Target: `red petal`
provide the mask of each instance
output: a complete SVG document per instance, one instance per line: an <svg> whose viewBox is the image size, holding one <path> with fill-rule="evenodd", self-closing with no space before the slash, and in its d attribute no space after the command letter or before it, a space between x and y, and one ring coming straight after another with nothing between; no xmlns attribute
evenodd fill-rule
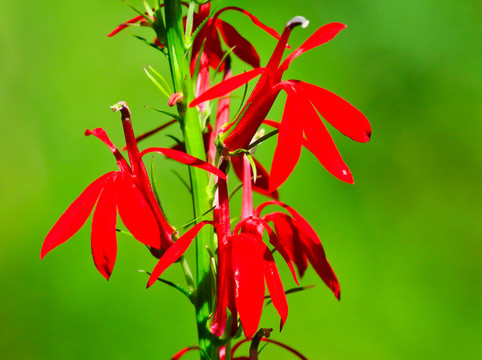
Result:
<svg viewBox="0 0 482 360"><path fill-rule="evenodd" d="M221 60L224 56L224 52L222 49L220 40L215 26L210 26L207 35L203 51L207 55L209 62L209 66L214 69L220 68L220 70L224 70L224 65L220 65Z"/></svg>
<svg viewBox="0 0 482 360"><path fill-rule="evenodd" d="M253 23L254 24L262 29L277 39L280 39L280 36L277 31L270 27L264 24L257 18L253 15L247 11L238 7L230 6L231 7L226 7L222 9L215 14L215 17L217 17L223 12L228 10L232 10L240 12L249 17Z"/></svg>
<svg viewBox="0 0 482 360"><path fill-rule="evenodd" d="M300 285L297 278L290 258L284 249L279 242L276 235L266 221L257 215L255 216L248 217L240 221L234 228L233 233L236 234L242 229L243 231L246 230L246 224L250 225L254 222L258 222L267 232L271 243L280 254L286 262L290 270L297 285ZM262 230L259 230L257 227L255 232L258 236L262 237ZM259 215L259 207L255 210ZM248 231L249 230L253 229L251 228L248 227Z"/></svg>
<svg viewBox="0 0 482 360"><path fill-rule="evenodd" d="M292 172L298 161L301 154L301 149L303 138L300 120L303 119L303 113L304 109L300 106L299 96L292 87L285 86L288 95L279 131L278 140L273 160L271 171L269 188L270 192L274 191L283 184Z"/></svg>
<svg viewBox="0 0 482 360"><path fill-rule="evenodd" d="M314 155L316 156L319 161L332 175L345 182L352 184L354 183L352 175L348 167L343 160L331 136L316 112L306 98L300 98L304 111L303 114L303 129L306 136L306 141Z"/></svg>
<svg viewBox="0 0 482 360"><path fill-rule="evenodd" d="M164 254L160 259L153 270L148 281L147 287L152 286L167 268L181 257L187 249L191 243L203 226L210 222L203 221L196 225L182 236L169 247Z"/></svg>
<svg viewBox="0 0 482 360"><path fill-rule="evenodd" d="M299 83L304 90L305 94L321 115L333 126L345 135L356 141L363 142L369 141L371 134L371 127L367 118L357 109L348 102L337 95L327 90L317 86L300 81Z"/></svg>
<svg viewBox="0 0 482 360"><path fill-rule="evenodd" d="M256 333L259 323L263 306L265 290L264 279L262 268L262 253L259 247L260 240L254 236L249 234L240 234L232 237L232 267L234 275L235 295L236 307L239 313L244 332L247 338L251 338Z"/></svg>
<svg viewBox="0 0 482 360"><path fill-rule="evenodd" d="M109 181L116 172L110 172L97 179L88 186L67 209L62 215L47 235L43 244L40 257L41 259L49 252L66 241L76 233L83 225L89 216L106 182Z"/></svg>
<svg viewBox="0 0 482 360"><path fill-rule="evenodd" d="M234 27L220 19L216 19L215 23L228 47L233 49L233 53L241 59L250 65L254 68L260 67L260 59L254 47L250 42L240 35Z"/></svg>
<svg viewBox="0 0 482 360"><path fill-rule="evenodd" d="M171 360L176 360L180 359L183 355L190 351L194 350L198 350L201 348L197 345L192 345L194 346L187 347L181 350L172 357Z"/></svg>
<svg viewBox="0 0 482 360"><path fill-rule="evenodd" d="M92 131L88 129L85 131L85 135L88 136L92 135L96 137L109 147L109 148L114 155L117 161L118 166L121 171L129 171L130 168L126 161L115 145L112 142L107 135L104 129L100 128L97 128Z"/></svg>
<svg viewBox="0 0 482 360"><path fill-rule="evenodd" d="M346 28L346 25L339 23L331 23L321 27L313 34L299 47L290 54L283 62L280 67L280 71L286 70L293 59L297 57L301 54L309 50L319 46L331 40L336 36L338 32Z"/></svg>
<svg viewBox="0 0 482 360"><path fill-rule="evenodd" d="M322 245L317 235L315 239L306 239L302 236L301 238L304 239L304 243L306 246L306 255L309 261L319 276L332 291L337 299L340 300L340 286L337 278L332 268L327 259Z"/></svg>
<svg viewBox="0 0 482 360"><path fill-rule="evenodd" d="M99 198L93 217L92 225L91 244L93 259L96 267L101 274L108 280L112 272L116 259L117 250L116 231L117 210L116 205L116 193L115 178L115 174L105 185L103 190Z"/></svg>
<svg viewBox="0 0 482 360"><path fill-rule="evenodd" d="M231 253L230 249L220 244L218 251L218 264L217 287L216 305L212 321L210 325L210 330L215 336L221 337L225 330L227 317L226 310L232 291L232 279L230 255Z"/></svg>
<svg viewBox="0 0 482 360"><path fill-rule="evenodd" d="M340 287L335 274L327 260L320 239L314 230L306 220L293 208L279 201L273 200L262 204L255 210L255 214L259 215L264 208L269 205L277 205L285 208L296 221L295 223L297 228L301 231L301 238L305 247L305 252L310 262L317 272L318 274L327 285L334 293L338 300L340 296Z"/></svg>
<svg viewBox="0 0 482 360"><path fill-rule="evenodd" d="M278 241L287 253L290 259L294 262L298 269L299 276L303 277L307 267L307 259L303 252L302 241L297 227L296 227L292 218L286 214L280 212L276 212L265 216L263 218L266 222L272 221L277 235Z"/></svg>
<svg viewBox="0 0 482 360"><path fill-rule="evenodd" d="M145 18L141 15L139 15L131 19L120 25L110 33L106 36L110 37L113 36L122 30L128 27L129 25L143 20Z"/></svg>
<svg viewBox="0 0 482 360"><path fill-rule="evenodd" d="M133 181L128 175L123 174L116 179L117 189L117 201L119 213L124 224L136 239L145 245L159 249L161 248L159 226L153 211L144 197Z"/></svg>
<svg viewBox="0 0 482 360"><path fill-rule="evenodd" d="M189 107L193 107L203 102L207 101L224 96L225 95L240 87L255 77L261 74L264 70L264 68L257 68L247 72L234 76L228 79L224 80L218 84L212 87L204 93L192 101L189 105Z"/></svg>
<svg viewBox="0 0 482 360"><path fill-rule="evenodd" d="M220 170L214 166L204 161L183 152L167 148L163 148L153 147L145 150L141 152L141 157L147 153L156 152L182 163L188 165L202 169L211 173L219 177L219 178L226 179L226 175Z"/></svg>
<svg viewBox="0 0 482 360"><path fill-rule="evenodd" d="M263 268L267 286L271 297L272 302L281 318L280 332L287 318L288 312L288 306L284 290L277 268L275 264L274 259L269 249L266 246L263 256Z"/></svg>

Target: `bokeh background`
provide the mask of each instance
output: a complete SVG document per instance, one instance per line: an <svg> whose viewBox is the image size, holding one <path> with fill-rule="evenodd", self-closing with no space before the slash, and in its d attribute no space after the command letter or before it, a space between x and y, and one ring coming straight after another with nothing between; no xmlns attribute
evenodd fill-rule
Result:
<svg viewBox="0 0 482 360"><path fill-rule="evenodd" d="M318 285L314 289L289 296L290 315L282 333L275 332L272 338L288 343L312 359L479 359L481 354L481 122L481 3L477 1L426 0L268 1L223 1L221 5L239 4L279 31L292 16L303 15L312 21L309 29L295 29L290 44L297 46L320 25L337 20L349 26L331 42L296 59L284 77L302 79L334 91L362 110L374 126L371 143L357 144L332 130L336 142L355 176L355 187L333 179L306 150L291 179L281 188L281 200L296 207L316 228L342 285L342 302L337 302L311 269L301 283ZM137 132L147 131L168 118L143 107L149 105L167 109L167 101L145 76L141 67L149 64L167 76L167 62L160 54L129 35L127 31L109 39L104 35L135 13L119 1L106 0L23 2L0 0L0 48L1 160L0 195L0 359L167 359L179 349L197 341L190 303L175 291L160 284L145 291L146 276L136 270L153 268L155 262L140 244L120 234L118 260L111 280L106 283L93 266L90 253L90 228L87 224L75 237L40 261L39 254L43 239L63 211L92 180L116 167L111 154L98 140L82 136L86 128L104 127L116 144L123 145L119 116L107 107L122 99L131 105ZM155 160L163 198L173 223L179 225L191 219L189 196L170 169L174 167L185 177L186 170L160 158ZM264 65L276 42L237 13L224 14L258 48ZM263 352L263 359L294 359L270 345ZM273 309L267 307L261 325L276 328L279 321ZM267 165L274 148L269 141L258 149L258 157ZM173 141L162 134L144 145L170 146ZM269 116L279 120L283 111L280 100ZM153 35L148 28L129 30L151 39ZM179 280L177 268L168 271L166 277ZM286 287L295 286L285 270ZM248 68L238 61L234 65L239 72Z"/></svg>

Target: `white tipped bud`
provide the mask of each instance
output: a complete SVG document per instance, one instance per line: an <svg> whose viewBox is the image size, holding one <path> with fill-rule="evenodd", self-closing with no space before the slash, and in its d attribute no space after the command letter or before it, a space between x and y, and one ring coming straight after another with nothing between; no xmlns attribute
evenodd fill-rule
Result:
<svg viewBox="0 0 482 360"><path fill-rule="evenodd" d="M292 29L297 26L302 26L300 27L305 28L309 25L309 21L304 17L302 16L296 16L290 20L287 24L286 27L288 27L291 29Z"/></svg>

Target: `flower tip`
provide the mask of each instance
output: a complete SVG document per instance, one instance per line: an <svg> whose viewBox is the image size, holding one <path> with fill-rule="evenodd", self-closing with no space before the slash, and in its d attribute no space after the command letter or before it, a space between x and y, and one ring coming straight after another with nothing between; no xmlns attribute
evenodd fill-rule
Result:
<svg viewBox="0 0 482 360"><path fill-rule="evenodd" d="M286 28L289 28L290 30L297 26L301 26L302 28L306 28L309 24L309 22L305 17L301 16L296 16L290 20L286 25Z"/></svg>
<svg viewBox="0 0 482 360"><path fill-rule="evenodd" d="M123 108L127 106L127 103L124 101L119 101L119 102L111 106L110 107L111 110L115 112L121 111Z"/></svg>

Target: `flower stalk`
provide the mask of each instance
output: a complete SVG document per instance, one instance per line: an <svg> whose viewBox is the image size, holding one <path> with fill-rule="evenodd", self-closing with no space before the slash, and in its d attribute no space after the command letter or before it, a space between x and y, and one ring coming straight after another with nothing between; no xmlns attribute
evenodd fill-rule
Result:
<svg viewBox="0 0 482 360"><path fill-rule="evenodd" d="M368 142L371 132L370 124L363 114L345 100L325 89L299 80L282 80L283 74L296 57L331 40L347 26L334 22L321 27L282 61L290 33L296 27L307 27L308 21L299 15L288 22L281 35L244 9L231 6L212 12L209 0L169 0L159 1L153 8L144 0L145 11L134 9L138 16L118 26L107 36L112 36L132 25L139 25L155 30L156 38L152 41L137 37L167 56L174 90L152 66L145 73L168 99L167 105L177 109L177 113L154 108L172 120L136 138L129 108L123 100L110 108L120 113L126 144L127 157L112 143L103 128L85 131L103 142L113 154L119 170L108 172L91 183L67 209L47 235L41 250L41 258L73 236L93 213L91 242L94 264L102 276L109 280L116 260L117 248L117 233L127 233L146 247L158 261L149 276L147 288L159 282L169 285L188 297L194 306L198 333L198 344L186 347L173 356L175 360L192 351L199 352L201 360L258 360L260 342L277 345L301 359L307 359L291 347L270 339L271 325L266 329L262 315L265 305L272 303L280 317L279 332L288 319L287 295L308 288L303 286L285 291L278 267L287 265L297 286L310 265L336 298L340 300L340 285L317 234L305 218L293 208L279 200L278 188L287 180L297 164L302 146L311 151L331 174L343 181L353 184L353 178L322 121L326 121L343 134L359 142ZM171 225L164 214L152 164L150 178L142 158L149 153L157 153L189 166L190 185L180 178L192 195L193 219L184 225ZM246 17L256 26L278 41L265 68L254 46L231 25L222 19L224 11L233 11ZM179 123L184 139L168 135L178 144L170 148L152 147L140 151L138 144L144 139L166 129L175 122ZM254 156L256 149L276 135L277 143L270 174ZM259 76L252 92L243 99L236 117L230 120L231 92ZM281 122L265 118L281 90L288 94ZM175 262L179 263L186 281L187 288L161 277L165 270ZM233 195L239 188L243 188L239 222L230 222L238 216L229 204ZM231 67L232 55L251 66L252 70L236 74ZM196 260L194 277L184 255L193 242L195 247ZM241 182L229 196L228 174L230 170ZM249 356L233 356L240 345L251 340ZM255 206L252 192L267 196L269 200ZM223 79L216 84L212 71L223 74ZM117 213L128 231L117 228ZM270 213L263 211L268 206L278 210ZM277 264L272 254L276 252L281 257ZM273 128L267 135L261 125ZM244 334L245 339L235 340Z"/></svg>
<svg viewBox="0 0 482 360"><path fill-rule="evenodd" d="M195 108L190 108L186 105L194 99L193 86L190 74L189 62L186 55L187 47L185 43L181 5L181 0L165 0L165 12L168 55L175 92L182 92L184 98L176 104L181 119L180 123L184 138L186 152L191 155L203 160L206 158L199 115ZM210 257L206 247L214 251L213 234L212 228L207 227L198 234L196 241L196 301L195 306L199 345L204 351L200 354L204 360L206 352L214 360L219 352L213 345L210 339L212 335L208 330L206 326L212 307L212 284L214 280L211 268ZM195 218L201 217L205 212L211 208L210 198L208 191L208 175L201 170L189 168L191 184L194 213Z"/></svg>

